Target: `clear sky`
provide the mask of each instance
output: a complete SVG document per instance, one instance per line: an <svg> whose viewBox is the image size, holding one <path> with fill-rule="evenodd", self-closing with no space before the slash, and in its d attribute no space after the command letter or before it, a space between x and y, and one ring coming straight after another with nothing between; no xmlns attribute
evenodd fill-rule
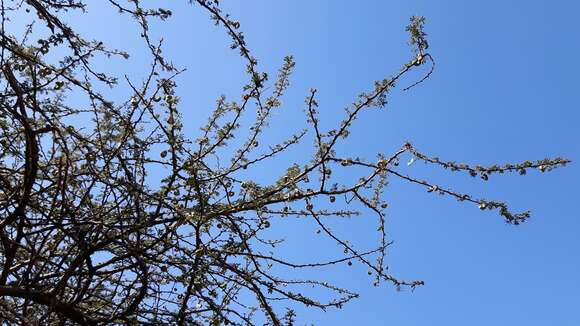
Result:
<svg viewBox="0 0 580 326"><path fill-rule="evenodd" d="M266 68L272 71L287 53L296 56L297 69L285 104L293 114L284 117L300 128L302 100L310 86L320 89L320 111L331 121L361 91L366 90L373 81L394 72L409 55L404 27L411 15L425 15L433 55L437 61L436 72L428 82L408 92L394 91L387 110L370 112L357 122L347 149L372 160L377 152L391 152L408 139L422 151L451 160L485 164L533 159L562 155L575 161L566 168L546 174L535 172L525 177L514 175L493 178L484 185L465 176L454 176L412 165L417 173L488 198L506 199L517 210L532 209L533 216L529 222L517 227L507 226L494 212L484 213L469 205L427 194L423 189L394 182L386 194L391 202L388 224L389 236L394 243L388 258L391 271L399 277L425 280L426 285L413 292L396 292L391 288L374 288L364 269L338 269L332 278L361 292L362 296L341 310L328 312L302 311L301 321L324 325L576 325L580 322L580 190L580 105L578 44L580 2L571 0L401 1L224 1L225 8L240 20L250 46ZM185 28L178 31L183 39L183 63L202 60L187 76L195 82L196 103L211 100L223 92L236 96L239 82L231 72L241 70L234 54L223 51L224 39L219 37L220 30L208 25L202 16L181 12L174 18ZM345 221L353 231L349 236L363 243L368 236L361 220ZM304 257L317 254L308 244L293 250L305 250ZM287 123L282 118L272 124L284 130ZM292 231L301 234L301 227Z"/></svg>
<svg viewBox="0 0 580 326"><path fill-rule="evenodd" d="M580 321L580 155L579 24L580 2L573 0L497 0L475 1L453 0L358 1L254 0L250 1L223 1L225 10L240 20L248 43L264 71L275 72L285 54L294 54L297 64L284 111L273 122L272 138L303 128L303 100L311 86L319 89L320 110L328 126L341 117L342 109L375 81L395 72L410 56L404 28L412 14L427 17L426 29L437 66L432 79L408 92L393 91L388 109L369 112L356 122L352 139L341 149L372 160L378 152L390 153L409 140L421 151L446 159L475 164L506 163L563 156L574 160L570 166L545 174L534 171L524 178L518 175L493 176L486 184L462 175L450 175L419 164L408 167L407 172L441 182L482 197L508 201L515 210L532 209L532 219L517 227L506 225L495 212L480 212L476 207L426 193L415 186L394 181L384 194L391 203L388 216L388 236L394 243L387 258L390 269L399 278L424 280L427 284L414 291L397 292L390 286L375 288L365 270L356 266L341 268L323 276L361 292L361 298L340 309L326 312L299 309L299 325L309 322L319 325L578 325ZM238 54L227 49L228 41L222 30L213 26L205 13L184 3L173 7L175 15L160 31L166 35L166 53L188 71L179 79L185 117L195 126L205 122L207 114L219 94L236 97L245 78ZM134 40L123 33L135 28L135 24L119 24L114 13L101 16L98 22L83 21L78 25L96 37L108 39L110 44L131 51ZM368 222L364 217L340 222L353 242L369 243ZM288 249L296 258L316 258L318 248L309 243L296 242ZM137 60L128 65L109 64L137 77L139 53L132 53ZM287 238L306 239L302 224L285 229ZM308 161L306 152L297 151L290 159ZM279 172L273 168L262 171L266 178ZM93 8L92 14L102 14L101 9Z"/></svg>

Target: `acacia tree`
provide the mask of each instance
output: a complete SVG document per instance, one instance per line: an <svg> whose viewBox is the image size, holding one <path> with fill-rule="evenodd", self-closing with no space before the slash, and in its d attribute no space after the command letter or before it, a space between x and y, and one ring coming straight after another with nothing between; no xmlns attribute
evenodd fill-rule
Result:
<svg viewBox="0 0 580 326"><path fill-rule="evenodd" d="M504 202L480 199L406 174L398 164L404 156L447 170L467 174L484 181L492 175L510 172L524 174L533 168L545 172L570 162L561 158L485 167L446 161L427 155L407 143L388 154L379 154L376 161L359 160L354 153L339 153L337 145L346 141L355 119L371 108L386 106L387 96L401 78L417 68L428 72L411 87L429 78L435 63L428 50L423 17L412 17L407 27L412 54L397 73L378 81L346 108L342 121L333 129L323 130L319 123L315 88L305 97L306 127L281 143L262 145L258 142L289 84L294 61L287 56L274 81L260 70L239 29L240 23L221 11L217 0L190 0L193 10L203 10L231 37L232 45L246 62L247 82L237 99L220 98L197 138L184 134L175 79L182 71L161 54L162 43L149 35L153 20L166 20L172 15L169 9L150 9L138 0L102 2L128 19L134 19L151 58L147 76L139 83L96 68L96 64L112 55L130 59L126 52L105 47L106 40L89 40L66 24L62 17L68 11L85 12L85 0L1 0L1 10L0 153L0 320L5 324L111 325L115 324L246 325L265 322L274 325L293 324L296 304L323 309L342 306L358 294L320 280L299 278L301 269L331 269L337 265L358 263L367 267L376 287L384 282L398 288L422 286L423 281L408 281L389 275L384 260L387 246L384 212L387 206L382 194L388 178L399 179L486 210L497 210L505 222L518 225L529 217L529 212L512 213ZM343 257L318 257L314 262L294 263L275 250L280 241L263 236L275 220L289 216L306 217L317 223L319 230L344 252ZM361 250L327 226L330 217L347 217L358 214L377 219L378 241L371 250ZM275 183L260 185L251 177L263 166L307 138L315 142L310 157L299 164L290 165ZM16 36L13 18L25 11L36 14L21 36ZM106 96L111 88L127 90L125 100L115 102ZM360 175L354 183L335 177L342 170ZM322 288L333 293L325 298L316 298L310 288ZM244 114L253 118L251 126L242 124Z"/></svg>

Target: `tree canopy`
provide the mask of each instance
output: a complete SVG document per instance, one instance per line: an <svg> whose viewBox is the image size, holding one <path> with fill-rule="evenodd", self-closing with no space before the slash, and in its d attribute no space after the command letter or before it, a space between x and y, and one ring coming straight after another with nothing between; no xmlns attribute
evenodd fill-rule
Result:
<svg viewBox="0 0 580 326"><path fill-rule="evenodd" d="M222 11L217 0L190 0L192 10L203 10L231 39L230 48L238 52L246 63L247 83L235 98L220 97L199 134L192 136L185 132L176 78L186 70L171 63L171 53L163 53L163 42L151 36L151 28L171 17L171 10L148 7L166 4L137 1L104 0L102 5L139 24L137 30L147 50L146 77L137 83L129 76L118 76L101 63L112 57L133 60L125 50L108 48L106 40L94 40L68 26L63 16L72 11L83 15L87 0L3 0L1 6L0 159L0 318L5 324L82 325L207 325L294 324L296 304L319 309L339 308L359 294L324 281L324 272L341 264L366 266L375 286L386 284L397 289L419 287L424 281L402 279L389 273L385 260L388 242L384 215L388 205L382 194L390 179L397 179L485 210L495 210L506 223L518 225L530 217L529 212L512 212L504 201L483 199L408 174L405 165L419 161L484 182L491 176L508 173L546 172L570 162L561 158L486 166L459 163L429 155L407 142L370 162L336 149L349 138L351 128L361 114L373 114L372 109L385 107L390 93L410 71L419 71L423 76L400 89L412 91L432 75L436 63L429 50L424 17L411 17L408 27L410 55L398 71L372 84L341 112L343 118L334 128L324 129L320 123L316 88L305 94L305 120L287 140L274 145L261 137L275 111L281 109L295 63L289 55L273 78L261 69L243 35L241 23ZM312 237L314 243L321 235L329 238L345 253L340 258L320 253L309 262L293 262L276 250L282 241L268 235L278 218L309 218L318 225L320 234ZM372 249L361 249L329 228L328 219L356 216L376 219L377 241ZM268 164L281 164L276 159L302 142L314 143L310 153L295 153L298 163L290 163L275 182L260 185L254 177ZM26 11L35 15L25 26L16 17ZM303 278L300 270L320 270L318 278ZM311 295L311 287L326 289L328 296L322 298ZM118 88L125 94L121 101L109 94ZM343 173L357 174L354 182ZM106 21L94 21L96 27Z"/></svg>

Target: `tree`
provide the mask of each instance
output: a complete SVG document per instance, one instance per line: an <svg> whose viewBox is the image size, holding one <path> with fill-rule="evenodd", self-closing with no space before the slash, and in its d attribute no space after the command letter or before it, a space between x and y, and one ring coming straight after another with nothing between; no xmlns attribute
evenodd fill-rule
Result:
<svg viewBox="0 0 580 326"><path fill-rule="evenodd" d="M115 11L137 21L151 61L146 78L139 84L96 66L111 55L129 60L128 53L106 47L106 41L91 41L64 23L67 11L84 12L86 0L6 0L2 2L0 129L0 242L0 316L5 324L68 324L91 325L126 324L254 324L263 321L273 325L293 324L295 304L324 309L339 308L358 294L320 280L300 279L297 269L331 269L338 264L361 264L367 267L376 287L385 282L398 289L419 287L424 282L403 280L390 275L384 263L387 246L384 214L387 204L381 195L389 177L398 179L476 206L483 210L497 210L506 223L518 224L529 218L529 212L512 213L505 202L481 199L405 174L399 164L406 156L448 170L487 180L492 175L510 172L525 174L530 170L548 171L570 162L562 158L485 167L446 161L428 155L406 143L390 154L381 154L372 162L356 158L356 153L339 153L338 144L346 142L355 119L370 109L386 106L388 93L412 70L427 69L425 76L403 89L409 89L425 81L435 68L424 30L424 17L412 17L408 26L412 56L395 74L377 82L345 109L343 120L333 129L325 130L320 126L315 88L305 97L306 127L278 145L258 142L290 83L294 60L287 56L274 81L260 69L240 31L240 23L221 11L218 1L203 0L189 1L198 10L204 10L231 37L231 45L246 62L248 81L237 100L220 99L197 139L190 139L183 130L176 78L182 72L161 51L162 43L149 35L154 20L166 20L172 15L168 9L150 9L137 0L105 2ZM276 250L280 240L268 238L268 229L276 220L290 216L309 218L318 225L321 233L343 250L345 256L304 263L290 262ZM362 213L376 217L379 240L374 249L363 251L333 232L326 221L333 217L348 217ZM261 185L253 178L262 167L310 137L315 144L309 159L290 165L275 183ZM11 19L25 10L36 14L35 24L27 25L23 37L10 32ZM334 294L321 300L308 293L311 286L325 289ZM110 89L128 90L123 100L112 100ZM359 175L355 183L339 176L344 170ZM243 115L255 118L250 126L243 124Z"/></svg>

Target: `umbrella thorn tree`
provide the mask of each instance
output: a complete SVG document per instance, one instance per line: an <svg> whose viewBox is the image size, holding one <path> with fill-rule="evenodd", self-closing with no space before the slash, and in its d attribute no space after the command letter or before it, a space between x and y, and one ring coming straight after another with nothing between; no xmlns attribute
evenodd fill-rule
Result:
<svg viewBox="0 0 580 326"><path fill-rule="evenodd" d="M446 161L423 153L408 142L373 161L356 158L356 153L342 153L337 147L348 140L354 121L371 108L385 107L389 93L407 73L418 69L426 74L406 90L428 79L436 62L430 54L422 17L412 17L408 25L410 57L394 74L374 83L342 111L343 119L332 129L321 127L315 88L306 95L304 126L280 144L270 144L260 138L289 86L294 60L287 56L274 79L261 70L245 40L238 21L222 11L218 0L190 0L186 6L207 12L211 20L228 34L233 48L246 63L247 81L236 101L221 97L198 135L190 138L184 131L181 100L176 91L177 77L183 72L161 51L163 44L151 31L172 16L172 10L148 7L166 2L104 0L99 4L135 22L149 62L146 76L138 83L107 70L104 60L131 60L127 52L109 48L106 40L92 40L65 22L67 14L85 15L87 0L1 0L0 161L0 318L4 324L53 325L207 325L294 324L297 304L320 309L339 308L358 294L316 278L301 279L301 270L333 269L340 265L363 264L376 286L385 282L397 289L419 287L423 281L406 280L390 275L384 261L387 247L384 216L387 204L382 193L390 177L465 202L484 210L496 210L505 222L518 225L529 217L529 212L513 213L504 202L482 199L407 174L399 163L404 156L439 168L486 180L493 175L511 172L525 174L530 170L549 171L570 161L560 158L501 165L481 166ZM315 243L324 236L345 254L325 259L323 251L309 262L293 262L276 250L281 241L267 237L275 221L289 216L308 218L321 234L310 239ZM376 220L377 241L371 249L361 249L328 225L332 217L348 217L362 213ZM261 168L308 138L315 143L307 159L288 165L276 181L261 185L253 178ZM355 182L335 176L343 171L358 175ZM120 100L107 94L120 89L125 96ZM329 296L320 298L311 288L323 289ZM106 21L91 21L97 27Z"/></svg>

